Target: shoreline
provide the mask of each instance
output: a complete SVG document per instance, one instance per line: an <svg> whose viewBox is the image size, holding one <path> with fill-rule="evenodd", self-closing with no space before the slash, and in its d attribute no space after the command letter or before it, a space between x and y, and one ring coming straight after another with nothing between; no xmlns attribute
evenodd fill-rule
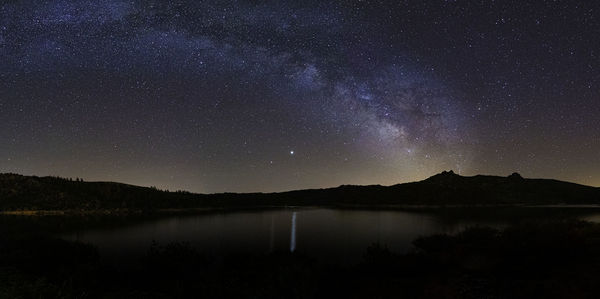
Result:
<svg viewBox="0 0 600 299"><path fill-rule="evenodd" d="M283 205L249 206L211 207L187 208L175 208L144 210L138 209L134 210L128 209L106 209L84 210L75 209L59 210L12 210L0 211L0 216L28 216L32 217L39 216L115 216L138 215L176 215L197 214L219 212L254 211L261 210L284 209L310 209L319 208L349 210L404 210L408 211L423 210L458 209L478 209L501 208L519 208L574 209L600 209L600 205L586 204L542 204L538 205L534 204L521 203L519 204L506 204L452 205L354 205L343 204L323 205L299 205L287 206Z"/></svg>

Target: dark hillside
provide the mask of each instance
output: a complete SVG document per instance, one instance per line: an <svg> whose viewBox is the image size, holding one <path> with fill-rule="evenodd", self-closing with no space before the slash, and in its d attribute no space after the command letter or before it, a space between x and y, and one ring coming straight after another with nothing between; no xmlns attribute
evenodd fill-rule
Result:
<svg viewBox="0 0 600 299"><path fill-rule="evenodd" d="M538 179L526 179L517 174L513 174L507 177L478 175L469 177L461 176L449 171L435 175L423 181L386 186L375 185L367 186L344 185L334 188L301 190L277 193L250 193L194 194L186 192L168 192L152 188L109 182L86 182L53 177L24 176L15 174L0 174L0 209L5 210L149 210L158 209L213 208L305 205L344 205L376 206L391 205L488 205L511 204L600 204L600 189L556 180Z"/></svg>
<svg viewBox="0 0 600 299"><path fill-rule="evenodd" d="M142 187L119 183L109 182L89 182L53 177L24 176L16 174L0 174L0 207L5 210L55 210L78 209L88 210L101 209L136 209L167 208L171 206L181 206L200 196L182 192L167 192L152 188Z"/></svg>

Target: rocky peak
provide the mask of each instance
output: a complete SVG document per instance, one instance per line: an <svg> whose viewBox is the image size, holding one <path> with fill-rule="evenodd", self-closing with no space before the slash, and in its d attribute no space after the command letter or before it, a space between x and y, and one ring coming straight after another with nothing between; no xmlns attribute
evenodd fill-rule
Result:
<svg viewBox="0 0 600 299"><path fill-rule="evenodd" d="M522 180L523 178L519 173L515 172L508 176L509 179L514 180Z"/></svg>

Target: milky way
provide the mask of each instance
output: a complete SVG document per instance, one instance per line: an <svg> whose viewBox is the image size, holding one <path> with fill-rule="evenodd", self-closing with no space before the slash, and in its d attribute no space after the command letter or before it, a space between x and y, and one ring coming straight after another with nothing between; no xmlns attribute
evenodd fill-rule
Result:
<svg viewBox="0 0 600 299"><path fill-rule="evenodd" d="M463 174L488 173L505 175L517 170L526 176L553 177L599 186L600 114L598 54L593 42L599 31L598 8L574 1L535 5L516 2L471 4L449 1L437 4L408 1L373 2L367 1L124 1L9 1L0 8L0 121L0 171L114 181L201 192L242 191L269 191L353 184L390 184L420 179L449 168Z"/></svg>

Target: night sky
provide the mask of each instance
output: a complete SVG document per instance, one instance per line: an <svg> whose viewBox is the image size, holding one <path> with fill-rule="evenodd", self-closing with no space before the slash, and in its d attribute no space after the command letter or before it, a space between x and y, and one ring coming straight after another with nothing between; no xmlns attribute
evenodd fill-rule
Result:
<svg viewBox="0 0 600 299"><path fill-rule="evenodd" d="M463 175L485 174L506 175L516 171L527 177L555 178L600 187L600 9L594 1L465 1L155 1L117 0L95 1L14 1L0 3L0 171L34 175L54 175L91 180L115 181L167 189L200 192L245 191L273 191L354 184L392 184L422 179L449 168Z"/></svg>

